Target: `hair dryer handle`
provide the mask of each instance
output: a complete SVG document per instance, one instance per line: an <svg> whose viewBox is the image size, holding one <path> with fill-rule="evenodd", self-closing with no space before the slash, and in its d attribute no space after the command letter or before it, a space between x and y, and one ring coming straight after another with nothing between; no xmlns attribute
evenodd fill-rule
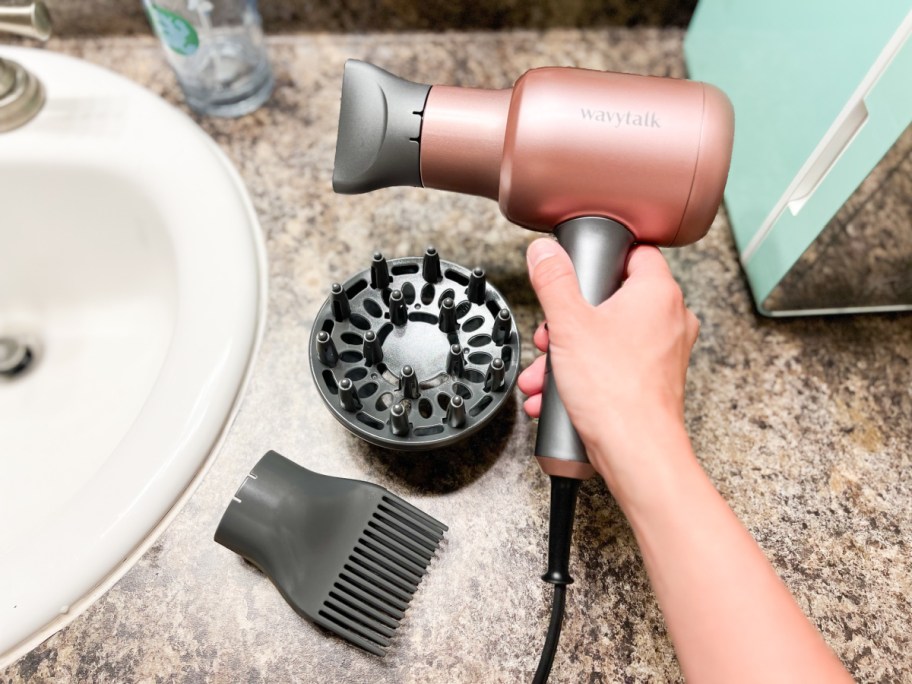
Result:
<svg viewBox="0 0 912 684"><path fill-rule="evenodd" d="M553 229L558 241L570 256L575 268L582 295L589 303L596 305L608 299L621 285L628 253L634 241L634 236L626 227L610 219L597 217L582 217L564 222ZM551 369L549 354L546 364L545 377L535 450L535 454L544 472L550 475L580 479L587 479L595 475L583 445L571 422L558 392Z"/></svg>

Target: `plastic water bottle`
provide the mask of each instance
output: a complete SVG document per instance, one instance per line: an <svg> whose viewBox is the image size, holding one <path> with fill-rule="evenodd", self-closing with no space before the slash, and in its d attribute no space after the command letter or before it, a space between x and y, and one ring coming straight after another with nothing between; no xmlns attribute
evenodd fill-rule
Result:
<svg viewBox="0 0 912 684"><path fill-rule="evenodd" d="M274 83L265 47L260 19L255 0L143 0L151 25L163 44L166 59L174 71L189 106L199 113L228 117L237 117L254 111L270 97Z"/></svg>

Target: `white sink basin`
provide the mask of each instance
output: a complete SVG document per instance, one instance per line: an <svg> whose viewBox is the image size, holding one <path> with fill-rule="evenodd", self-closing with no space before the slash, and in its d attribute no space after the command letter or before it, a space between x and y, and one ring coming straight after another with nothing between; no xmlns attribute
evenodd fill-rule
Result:
<svg viewBox="0 0 912 684"><path fill-rule="evenodd" d="M31 344L35 360L17 377L0 379L0 668L55 631L116 581L159 534L206 469L236 409L262 329L265 306L265 259L259 225L241 180L218 148L188 117L130 81L82 61L39 50L3 48L0 56L16 60L39 77L47 90L47 103L37 118L16 131L0 134L0 337L12 336Z"/></svg>

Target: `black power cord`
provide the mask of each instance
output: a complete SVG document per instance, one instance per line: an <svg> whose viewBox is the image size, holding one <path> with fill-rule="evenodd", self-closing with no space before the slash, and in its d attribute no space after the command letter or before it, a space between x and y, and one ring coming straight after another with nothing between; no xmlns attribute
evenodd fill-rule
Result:
<svg viewBox="0 0 912 684"><path fill-rule="evenodd" d="M545 684L548 679L552 666L561 630L564 612L566 593L566 585L555 585L553 596L551 618L545 642L536 672L533 679L533 684Z"/></svg>
<svg viewBox="0 0 912 684"><path fill-rule="evenodd" d="M551 476L551 499L549 531L548 569L541 579L555 585L553 597L551 618L545 642L536 672L533 679L533 684L545 684L550 674L561 631L566 597L566 586L574 581L569 572L569 559L577 498L581 480Z"/></svg>

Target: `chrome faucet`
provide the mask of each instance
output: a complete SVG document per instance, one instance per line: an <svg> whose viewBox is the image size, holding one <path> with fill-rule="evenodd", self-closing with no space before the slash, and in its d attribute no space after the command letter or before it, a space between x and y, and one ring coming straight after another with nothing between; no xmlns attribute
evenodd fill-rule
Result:
<svg viewBox="0 0 912 684"><path fill-rule="evenodd" d="M44 89L36 77L14 61L0 58L0 132L11 130L25 124L39 112L45 101ZM37 1L25 6L0 6L0 31L45 41L51 36L51 22L49 13L43 2Z"/></svg>

